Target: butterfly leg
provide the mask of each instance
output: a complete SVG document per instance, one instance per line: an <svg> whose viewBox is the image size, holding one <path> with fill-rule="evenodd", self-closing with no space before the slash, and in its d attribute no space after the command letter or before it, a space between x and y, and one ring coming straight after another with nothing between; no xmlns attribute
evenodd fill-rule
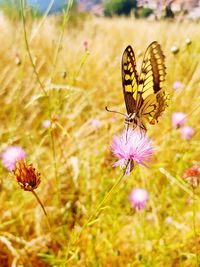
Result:
<svg viewBox="0 0 200 267"><path fill-rule="evenodd" d="M126 143L128 140L128 135L129 127L129 123L127 123L126 132Z"/></svg>

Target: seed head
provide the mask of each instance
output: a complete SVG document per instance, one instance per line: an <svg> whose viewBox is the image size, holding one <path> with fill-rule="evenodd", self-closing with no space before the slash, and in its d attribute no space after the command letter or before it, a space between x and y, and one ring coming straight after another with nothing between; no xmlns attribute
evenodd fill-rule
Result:
<svg viewBox="0 0 200 267"><path fill-rule="evenodd" d="M32 191L36 189L40 183L40 173L34 168L32 164L26 165L26 164L23 160L19 160L16 162L16 166L13 172L16 178L18 183L19 183L20 187L26 191Z"/></svg>
<svg viewBox="0 0 200 267"><path fill-rule="evenodd" d="M179 52L179 48L178 47L174 45L174 46L171 47L171 53L175 55L176 54Z"/></svg>
<svg viewBox="0 0 200 267"><path fill-rule="evenodd" d="M186 38L185 42L187 46L190 46L192 42L190 38Z"/></svg>
<svg viewBox="0 0 200 267"><path fill-rule="evenodd" d="M200 167L196 165L193 166L185 171L183 175L183 179L184 179L190 183L193 188L195 188L199 185L200 175Z"/></svg>

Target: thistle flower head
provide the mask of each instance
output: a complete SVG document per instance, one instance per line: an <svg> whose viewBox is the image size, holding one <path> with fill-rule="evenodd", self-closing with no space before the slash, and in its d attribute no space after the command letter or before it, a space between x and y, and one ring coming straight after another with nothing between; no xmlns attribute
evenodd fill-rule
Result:
<svg viewBox="0 0 200 267"><path fill-rule="evenodd" d="M133 190L132 191L129 198L132 206L134 208L137 210L141 210L145 208L146 202L148 201L149 197L148 193L145 189L137 188Z"/></svg>
<svg viewBox="0 0 200 267"><path fill-rule="evenodd" d="M114 136L113 141L111 145L111 149L113 153L118 159L118 161L113 165L116 166L120 166L126 168L125 170L125 174L129 175L132 170L134 166L134 163L139 164L146 166L147 166L146 163L149 162L151 157L153 153L154 148L152 147L152 143L148 136L136 130L134 132L131 128L127 130L123 131L121 136L120 137Z"/></svg>
<svg viewBox="0 0 200 267"><path fill-rule="evenodd" d="M190 140L193 136L195 132L193 128L189 126L185 126L181 128L180 131L182 138L182 139L186 140Z"/></svg>
<svg viewBox="0 0 200 267"><path fill-rule="evenodd" d="M25 151L21 148L23 147L17 146L9 146L2 154L2 160L4 167L8 169L9 171L13 171L15 168L16 161L21 159L25 159Z"/></svg>
<svg viewBox="0 0 200 267"><path fill-rule="evenodd" d="M186 114L182 112L174 112L172 115L172 124L174 128L178 128L183 127L186 123L187 122L186 118Z"/></svg>
<svg viewBox="0 0 200 267"><path fill-rule="evenodd" d="M26 163L22 160L20 160L16 162L16 166L13 172L16 178L18 183L19 183L20 187L26 191L32 191L37 188L40 183L40 173L36 171L32 164L26 165Z"/></svg>

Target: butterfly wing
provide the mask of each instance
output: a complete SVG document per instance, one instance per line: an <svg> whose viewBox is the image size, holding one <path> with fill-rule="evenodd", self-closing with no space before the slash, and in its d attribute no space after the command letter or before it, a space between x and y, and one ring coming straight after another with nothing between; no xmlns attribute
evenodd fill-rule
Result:
<svg viewBox="0 0 200 267"><path fill-rule="evenodd" d="M145 53L142 65L141 72L139 79L138 91L137 95L136 104L136 109L138 112L138 114L142 121L148 121L151 125L157 122L159 117L165 109L167 105L168 96L166 92L163 90L163 86L165 79L166 74L165 59L164 55L159 44L155 41L150 44Z"/></svg>
<svg viewBox="0 0 200 267"><path fill-rule="evenodd" d="M132 114L136 111L136 104L138 85L138 79L139 81L138 74L136 68L136 62L134 52L131 46L128 46L125 50L122 57L122 80L124 99L127 111L127 115Z"/></svg>

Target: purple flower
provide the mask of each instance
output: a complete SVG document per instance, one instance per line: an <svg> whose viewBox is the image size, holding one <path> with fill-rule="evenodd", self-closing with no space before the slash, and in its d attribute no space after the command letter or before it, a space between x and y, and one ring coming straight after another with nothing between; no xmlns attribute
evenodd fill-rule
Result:
<svg viewBox="0 0 200 267"><path fill-rule="evenodd" d="M127 169L125 169L125 175L129 175L132 170L134 166L134 163L139 164L146 166L146 162L150 161L150 159L153 153L154 148L152 147L152 143L148 136L141 132L136 130L129 129L122 132L122 134L120 137L114 136L113 138L113 142L111 145L111 149L114 155L119 159L114 165L115 166L120 166Z"/></svg>
<svg viewBox="0 0 200 267"><path fill-rule="evenodd" d="M173 83L173 89L175 89L175 90L183 88L183 84L179 81L177 81Z"/></svg>
<svg viewBox="0 0 200 267"><path fill-rule="evenodd" d="M132 191L129 198L131 203L132 207L137 210L141 210L145 208L146 202L148 201L149 197L148 193L145 189L137 188L133 190Z"/></svg>
<svg viewBox="0 0 200 267"><path fill-rule="evenodd" d="M46 129L48 129L50 127L51 123L51 121L49 120L44 120L42 123L43 127Z"/></svg>
<svg viewBox="0 0 200 267"><path fill-rule="evenodd" d="M181 128L180 131L181 135L184 140L190 140L193 136L195 132L193 128L189 126L185 126Z"/></svg>
<svg viewBox="0 0 200 267"><path fill-rule="evenodd" d="M186 123L186 114L181 112L174 112L172 115L172 123L174 128L178 128L183 127Z"/></svg>
<svg viewBox="0 0 200 267"><path fill-rule="evenodd" d="M96 119L92 119L94 120L91 120L91 126L95 129L99 128L101 124L100 120Z"/></svg>
<svg viewBox="0 0 200 267"><path fill-rule="evenodd" d="M12 147L8 147L2 154L2 160L4 167L8 169L9 171L13 171L15 169L16 161L21 159L25 159L25 151L21 148L23 147L17 146L10 146Z"/></svg>

